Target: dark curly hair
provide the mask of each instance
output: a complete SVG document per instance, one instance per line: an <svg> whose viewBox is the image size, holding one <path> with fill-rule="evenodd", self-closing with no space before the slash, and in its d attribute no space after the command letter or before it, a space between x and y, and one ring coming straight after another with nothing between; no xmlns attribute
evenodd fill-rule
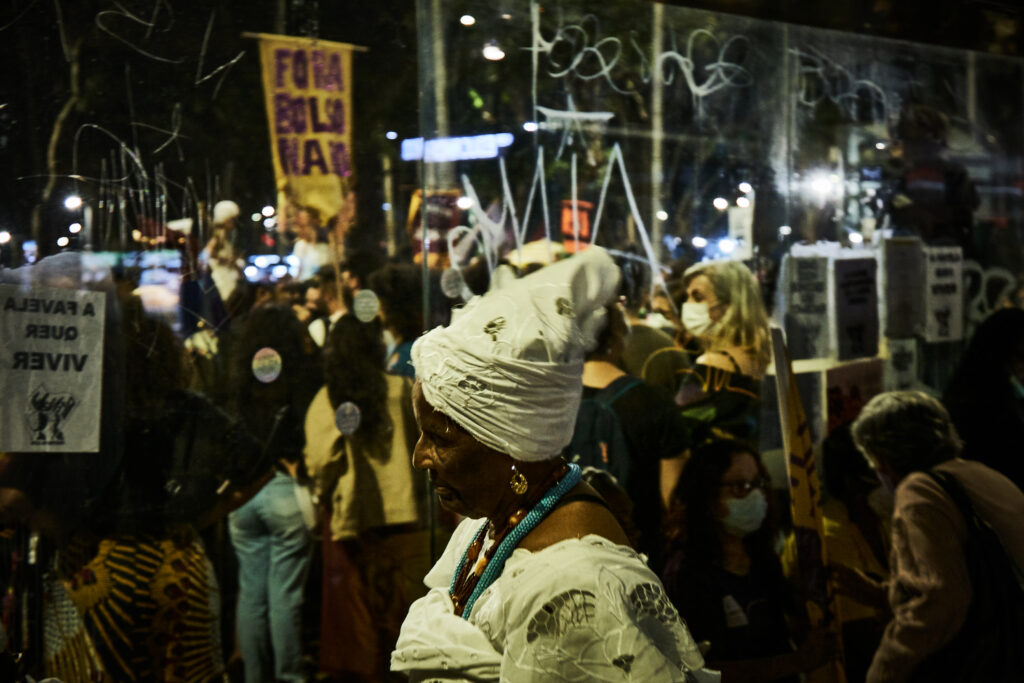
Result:
<svg viewBox="0 0 1024 683"><path fill-rule="evenodd" d="M381 324L377 318L365 324L350 314L346 314L332 327L324 348L324 374L330 402L333 409L346 402L351 402L360 408L361 418L359 426L352 438L355 443L362 446L376 443L392 429L387 403L388 386L384 371L386 348L383 341Z"/></svg>
<svg viewBox="0 0 1024 683"><path fill-rule="evenodd" d="M665 522L665 532L670 552L681 552L688 562L715 564L721 560L720 524L716 512L722 478L731 465L734 454L749 454L755 461L761 477L767 478L767 472L759 453L748 444L734 439L716 439L695 447L685 466L674 491ZM774 529L770 513L761 528L745 537L744 544L753 563L768 556L774 557ZM772 501L770 491L766 491L771 513Z"/></svg>
<svg viewBox="0 0 1024 683"><path fill-rule="evenodd" d="M413 264L389 264L369 274L368 284L378 297L388 324L400 341L413 341L423 329L422 318L422 270Z"/></svg>
<svg viewBox="0 0 1024 683"><path fill-rule="evenodd" d="M240 329L232 338L229 348L230 358L229 382L231 394L231 411L241 419L253 435L266 442L275 427L288 430L292 438L275 441L287 443L284 451L277 456L290 460L301 460L304 437L302 426L306 411L314 395L322 384L322 376L313 342L307 330L288 307L280 305L268 305L255 308L239 321ZM253 374L252 363L255 353L265 347L274 349L281 357L281 372L277 379L268 383L261 382ZM280 412L282 408L287 408L286 415ZM285 421L279 424L279 415Z"/></svg>

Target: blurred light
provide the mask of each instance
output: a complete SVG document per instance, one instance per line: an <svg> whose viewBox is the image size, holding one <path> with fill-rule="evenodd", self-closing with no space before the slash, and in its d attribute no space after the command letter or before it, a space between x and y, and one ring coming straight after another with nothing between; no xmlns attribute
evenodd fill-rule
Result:
<svg viewBox="0 0 1024 683"><path fill-rule="evenodd" d="M505 53L495 41L491 41L484 46L482 53L485 59L492 61L497 61L501 60L505 57Z"/></svg>
<svg viewBox="0 0 1024 683"><path fill-rule="evenodd" d="M784 236L788 236L792 233L792 229L788 224L780 226L778 231L780 235Z"/></svg>
<svg viewBox="0 0 1024 683"><path fill-rule="evenodd" d="M534 132L538 130L538 123L531 121L523 123L523 127L524 131L529 132Z"/></svg>
<svg viewBox="0 0 1024 683"><path fill-rule="evenodd" d="M390 130L385 133L385 137L389 140L394 140L398 138L398 134L396 131Z"/></svg>
<svg viewBox="0 0 1024 683"><path fill-rule="evenodd" d="M850 232L848 237L850 242L853 244L859 244L863 243L864 239L862 234L858 232Z"/></svg>
<svg viewBox="0 0 1024 683"><path fill-rule="evenodd" d="M57 239L57 245L60 247L66 247L69 243L69 238L66 236L62 236Z"/></svg>
<svg viewBox="0 0 1024 683"><path fill-rule="evenodd" d="M747 197L740 197L736 199L736 205L741 208L746 208L750 206L751 202Z"/></svg>
<svg viewBox="0 0 1024 683"><path fill-rule="evenodd" d="M456 203L457 207L463 210L469 210L473 205L473 201L470 197L462 196L457 199Z"/></svg>
<svg viewBox="0 0 1024 683"><path fill-rule="evenodd" d="M261 212L262 216L269 217L273 216L275 213L275 207L267 205L262 208Z"/></svg>
<svg viewBox="0 0 1024 683"><path fill-rule="evenodd" d="M381 205L381 209L384 211L389 211L392 209L392 205L390 203L386 202Z"/></svg>
<svg viewBox="0 0 1024 683"><path fill-rule="evenodd" d="M724 211L728 206L729 202L723 197L716 197L712 202L714 207L720 211Z"/></svg>
<svg viewBox="0 0 1024 683"><path fill-rule="evenodd" d="M0 231L0 244L8 244L11 240L11 232L4 230L6 231Z"/></svg>
<svg viewBox="0 0 1024 683"><path fill-rule="evenodd" d="M251 220L254 222L259 222L262 218L262 214L260 213L255 213L251 214Z"/></svg>
<svg viewBox="0 0 1024 683"><path fill-rule="evenodd" d="M816 176L810 180L810 188L817 193L824 195L829 193L831 186L829 179L823 176Z"/></svg>
<svg viewBox="0 0 1024 683"><path fill-rule="evenodd" d="M76 222L69 225L68 230L73 234L79 233L82 229L82 224L77 222Z"/></svg>
<svg viewBox="0 0 1024 683"><path fill-rule="evenodd" d="M886 144L883 142L877 142L874 147L878 150L882 150L886 149Z"/></svg>
<svg viewBox="0 0 1024 683"><path fill-rule="evenodd" d="M507 21L512 19L512 15L509 13L504 13L500 15L502 19Z"/></svg>
<svg viewBox="0 0 1024 683"><path fill-rule="evenodd" d="M275 265L272 269L272 273L273 277L279 279L283 277L289 273L288 267L284 265Z"/></svg>
<svg viewBox="0 0 1024 683"><path fill-rule="evenodd" d="M65 207L70 210L74 210L80 208L82 205L82 198L77 195L71 195L65 198L64 203Z"/></svg>
<svg viewBox="0 0 1024 683"><path fill-rule="evenodd" d="M718 242L718 248L721 253L725 254L729 254L733 252L737 246L735 241L729 238L724 238Z"/></svg>
<svg viewBox="0 0 1024 683"><path fill-rule="evenodd" d="M276 218L272 217L268 217L263 220L263 225L268 229L274 228L277 224Z"/></svg>
<svg viewBox="0 0 1024 683"><path fill-rule="evenodd" d="M133 240L137 241L141 240L142 236L141 230L135 229L131 232Z"/></svg>
<svg viewBox="0 0 1024 683"><path fill-rule="evenodd" d="M254 265L258 268L262 269L268 267L269 263L268 259L264 256L258 256L253 259Z"/></svg>
<svg viewBox="0 0 1024 683"><path fill-rule="evenodd" d="M300 259L296 256L292 254L288 254L284 259L285 263L286 263L290 266L294 266L296 267L300 265Z"/></svg>
<svg viewBox="0 0 1024 683"><path fill-rule="evenodd" d="M738 188L741 192L745 193L749 193L753 191L753 188L751 184L745 181L738 184Z"/></svg>
<svg viewBox="0 0 1024 683"><path fill-rule="evenodd" d="M243 272L248 281L254 281L258 278L259 274L259 269L255 266L251 265L245 267Z"/></svg>
<svg viewBox="0 0 1024 683"><path fill-rule="evenodd" d="M460 23L465 26L473 26L476 22L475 17L468 15L462 15L460 19Z"/></svg>
<svg viewBox="0 0 1024 683"><path fill-rule="evenodd" d="M692 238L691 242L693 246L699 249L704 249L707 245L707 241L704 237L696 236Z"/></svg>
<svg viewBox="0 0 1024 683"><path fill-rule="evenodd" d="M659 210L656 214L657 219L661 221L665 221L667 220L669 216L667 212L663 210Z"/></svg>
<svg viewBox="0 0 1024 683"><path fill-rule="evenodd" d="M840 178L837 174L833 173L832 173L828 175L828 181L833 184L835 184L839 183L840 179Z"/></svg>

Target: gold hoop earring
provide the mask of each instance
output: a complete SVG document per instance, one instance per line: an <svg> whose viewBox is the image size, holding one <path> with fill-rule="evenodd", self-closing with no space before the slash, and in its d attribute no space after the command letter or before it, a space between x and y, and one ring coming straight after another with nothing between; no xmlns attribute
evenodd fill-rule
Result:
<svg viewBox="0 0 1024 683"><path fill-rule="evenodd" d="M511 466L512 476L509 482L509 485L512 491L517 495L521 495L525 494L528 488L528 482L526 477L522 473L518 471L514 464Z"/></svg>

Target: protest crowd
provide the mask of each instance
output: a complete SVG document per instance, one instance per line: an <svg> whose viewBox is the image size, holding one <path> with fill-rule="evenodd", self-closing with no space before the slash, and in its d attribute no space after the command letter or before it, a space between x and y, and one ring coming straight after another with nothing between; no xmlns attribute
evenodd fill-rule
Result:
<svg viewBox="0 0 1024 683"><path fill-rule="evenodd" d="M1024 68L1010 57L917 45L759 19L664 3L545 1L399 3L211 2L209 17L157 0L36 3L11 2L0 31L34 22L17 49L48 49L69 72L68 101L28 107L21 95L0 101L0 156L30 146L40 158L17 171L19 201L0 210L0 683L448 683L511 682L847 683L1004 682L1024 680L1024 152ZM53 115L54 130L19 147L23 121ZM121 108L107 71L130 92Z"/></svg>

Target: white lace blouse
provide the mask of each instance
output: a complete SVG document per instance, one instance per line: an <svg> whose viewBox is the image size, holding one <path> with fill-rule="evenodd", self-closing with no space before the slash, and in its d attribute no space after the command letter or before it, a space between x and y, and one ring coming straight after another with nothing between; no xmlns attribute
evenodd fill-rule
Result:
<svg viewBox="0 0 1024 683"><path fill-rule="evenodd" d="M684 623L665 595L661 582L635 551L595 535L562 541L536 553L517 548L508 559L501 575L476 601L469 620L456 616L447 590L460 558L484 521L466 519L459 525L441 558L424 579L430 592L411 606L392 657L392 670L405 672L413 682L442 681L716 681L719 675L703 669L703 659Z"/></svg>

